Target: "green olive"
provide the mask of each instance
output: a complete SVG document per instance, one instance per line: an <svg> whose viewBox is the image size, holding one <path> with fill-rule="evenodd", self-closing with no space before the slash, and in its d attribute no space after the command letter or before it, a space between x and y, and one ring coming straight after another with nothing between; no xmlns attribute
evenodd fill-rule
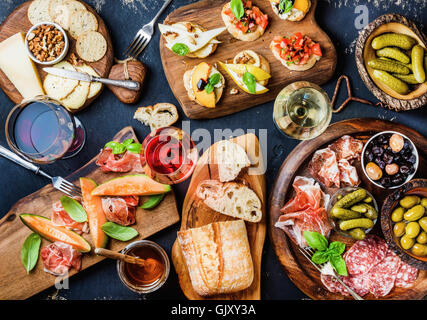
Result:
<svg viewBox="0 0 427 320"><path fill-rule="evenodd" d="M422 229L426 232L427 232L427 217L422 217L424 218L421 218L418 222Z"/></svg>
<svg viewBox="0 0 427 320"><path fill-rule="evenodd" d="M420 219L424 214L425 212L425 208L421 205L415 205L415 206L408 210L404 215L404 219L408 221L416 221Z"/></svg>
<svg viewBox="0 0 427 320"><path fill-rule="evenodd" d="M421 205L425 207L426 209L427 207L427 198L422 198L421 203Z"/></svg>
<svg viewBox="0 0 427 320"><path fill-rule="evenodd" d="M416 222L411 222L407 224L405 230L406 236L412 238L416 238L420 232L420 227L418 223Z"/></svg>
<svg viewBox="0 0 427 320"><path fill-rule="evenodd" d="M403 222L399 222L395 224L393 228L393 231L396 237L400 237L404 235L405 234L405 230L406 224Z"/></svg>
<svg viewBox="0 0 427 320"><path fill-rule="evenodd" d="M422 257L427 256L427 246L422 244L417 243L415 244L414 244L411 251L414 255Z"/></svg>
<svg viewBox="0 0 427 320"><path fill-rule="evenodd" d="M403 249L408 250L414 245L415 241L415 240L411 238L406 235L405 235L400 238L400 243Z"/></svg>
<svg viewBox="0 0 427 320"><path fill-rule="evenodd" d="M420 203L421 199L417 196L413 195L415 196L405 196L402 200L401 198L400 202L399 202L402 207L407 209L411 208L416 205Z"/></svg>
<svg viewBox="0 0 427 320"><path fill-rule="evenodd" d="M351 237L357 240L361 240L365 239L366 235L362 228L356 228L348 231Z"/></svg>
<svg viewBox="0 0 427 320"><path fill-rule="evenodd" d="M392 213L391 218L393 222L399 222L403 220L404 212L405 214L405 209L401 207L397 207Z"/></svg>
<svg viewBox="0 0 427 320"><path fill-rule="evenodd" d="M416 240L418 242L416 243L422 244L426 244L427 242L427 233L424 231L422 231L418 236Z"/></svg>

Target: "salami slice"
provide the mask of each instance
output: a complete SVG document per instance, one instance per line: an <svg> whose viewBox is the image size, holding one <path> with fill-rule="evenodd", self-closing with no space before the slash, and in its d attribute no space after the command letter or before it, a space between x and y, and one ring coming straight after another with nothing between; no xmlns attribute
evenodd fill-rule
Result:
<svg viewBox="0 0 427 320"><path fill-rule="evenodd" d="M391 291L394 286L397 275L400 268L401 262L400 258L396 255L390 250L388 250L385 258L381 262L371 269L368 276L369 280L369 290L374 296L378 297L382 297L386 295Z"/></svg>
<svg viewBox="0 0 427 320"><path fill-rule="evenodd" d="M346 285L360 296L363 296L369 293L368 280L369 282L368 276L365 274L361 275L343 277L339 277ZM335 293L339 293L346 296L350 295L346 288L342 285L333 277L329 275L325 275L321 274L321 281L329 291Z"/></svg>
<svg viewBox="0 0 427 320"><path fill-rule="evenodd" d="M338 293L347 296L349 296L349 294L347 290L332 276L331 275L327 275L321 274L321 280L324 285L329 291L333 293Z"/></svg>
<svg viewBox="0 0 427 320"><path fill-rule="evenodd" d="M406 288L411 287L417 278L419 270L409 265L402 261L401 260L401 265L398 272L397 273L395 284L396 287Z"/></svg>

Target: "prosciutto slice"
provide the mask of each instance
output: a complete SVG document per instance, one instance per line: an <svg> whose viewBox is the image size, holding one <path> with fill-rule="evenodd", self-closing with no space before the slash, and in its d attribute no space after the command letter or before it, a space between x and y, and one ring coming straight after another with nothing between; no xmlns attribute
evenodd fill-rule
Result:
<svg viewBox="0 0 427 320"><path fill-rule="evenodd" d="M328 221L325 209L329 200L329 196L323 193L318 183L316 183L314 179L298 176L294 180L293 186L296 192L296 196L287 203L284 206L281 210L282 214L274 226L281 229L296 241L299 246L303 247L307 247L307 244L303 236L303 231L316 231L327 237L328 237L331 230L331 227Z"/></svg>
<svg viewBox="0 0 427 320"><path fill-rule="evenodd" d="M127 226L131 225L135 223L136 213L136 207L139 201L139 198L135 196L129 196L127 197L106 197L102 198L102 206L107 220L114 222L123 226Z"/></svg>
<svg viewBox="0 0 427 320"><path fill-rule="evenodd" d="M340 180L342 184L349 186L358 186L361 182L359 177L357 171L356 167L352 166L349 162L349 161L345 159L342 159L338 161L338 165L340 173Z"/></svg>
<svg viewBox="0 0 427 320"><path fill-rule="evenodd" d="M125 153L117 155L113 154L111 148L104 148L101 152L97 159L96 164L100 167L103 172L135 172L144 173L143 165L146 163L141 163L141 155L127 151Z"/></svg>
<svg viewBox="0 0 427 320"><path fill-rule="evenodd" d="M90 232L89 231L89 227L87 222L82 223L74 221L64 209L60 201L59 201L53 204L53 206L52 223L58 226L63 226L74 231L79 234L86 233Z"/></svg>
<svg viewBox="0 0 427 320"><path fill-rule="evenodd" d="M363 148L363 142L348 135L344 135L329 146L330 149L335 152L338 161L343 159L348 160L360 159Z"/></svg>
<svg viewBox="0 0 427 320"><path fill-rule="evenodd" d="M313 157L309 165L310 172L312 176L322 183L325 187L329 187L334 186L340 188L340 173L336 156L335 152L328 148L318 150L314 153Z"/></svg>
<svg viewBox="0 0 427 320"><path fill-rule="evenodd" d="M63 276L67 274L72 267L78 271L81 269L81 253L69 245L61 242L54 242L49 245L42 248L41 252L41 256L44 266L44 271L52 274L58 276Z"/></svg>

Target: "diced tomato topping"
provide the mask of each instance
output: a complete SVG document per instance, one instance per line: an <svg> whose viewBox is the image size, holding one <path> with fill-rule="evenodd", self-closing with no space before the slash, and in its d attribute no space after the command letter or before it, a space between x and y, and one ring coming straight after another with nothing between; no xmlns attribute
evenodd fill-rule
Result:
<svg viewBox="0 0 427 320"><path fill-rule="evenodd" d="M241 0L245 9L244 15L238 22L230 8L226 9L224 12L236 26L236 28L240 30L244 33L248 32L253 31L259 26L265 30L268 25L268 16L262 13L258 7L252 5L252 1L245 1Z"/></svg>
<svg viewBox="0 0 427 320"><path fill-rule="evenodd" d="M312 49L312 53L317 56L322 56L322 54L320 46L317 42L311 49Z"/></svg>
<svg viewBox="0 0 427 320"><path fill-rule="evenodd" d="M289 63L301 65L306 63L312 55L322 56L321 48L319 44L315 43L308 37L302 35L299 31L293 35L289 37L279 38L274 38L273 42L274 46L280 53L280 57Z"/></svg>

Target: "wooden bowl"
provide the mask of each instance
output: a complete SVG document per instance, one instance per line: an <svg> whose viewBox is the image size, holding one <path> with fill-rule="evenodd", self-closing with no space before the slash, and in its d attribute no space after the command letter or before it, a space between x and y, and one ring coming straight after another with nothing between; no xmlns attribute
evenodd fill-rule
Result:
<svg viewBox="0 0 427 320"><path fill-rule="evenodd" d="M401 111L419 108L427 103L427 82L415 86L414 90L405 95L399 94L382 83L372 78L372 73L374 69L368 66L367 62L376 57L375 51L371 45L372 40L377 36L384 33L399 33L408 35L417 40L420 45L426 48L427 44L426 36L421 32L413 22L402 16L397 14L387 14L379 17L372 22L362 30L357 41L355 55L357 67L360 75L367 88L382 102L395 111Z"/></svg>
<svg viewBox="0 0 427 320"><path fill-rule="evenodd" d="M414 179L401 187L389 195L384 201L381 212L381 227L386 240L390 248L405 262L419 269L427 270L427 257L420 257L413 255L410 251L404 250L396 240L393 234L393 224L391 220L391 215L394 209L398 205L398 201L406 195L419 195L427 198L427 179Z"/></svg>

